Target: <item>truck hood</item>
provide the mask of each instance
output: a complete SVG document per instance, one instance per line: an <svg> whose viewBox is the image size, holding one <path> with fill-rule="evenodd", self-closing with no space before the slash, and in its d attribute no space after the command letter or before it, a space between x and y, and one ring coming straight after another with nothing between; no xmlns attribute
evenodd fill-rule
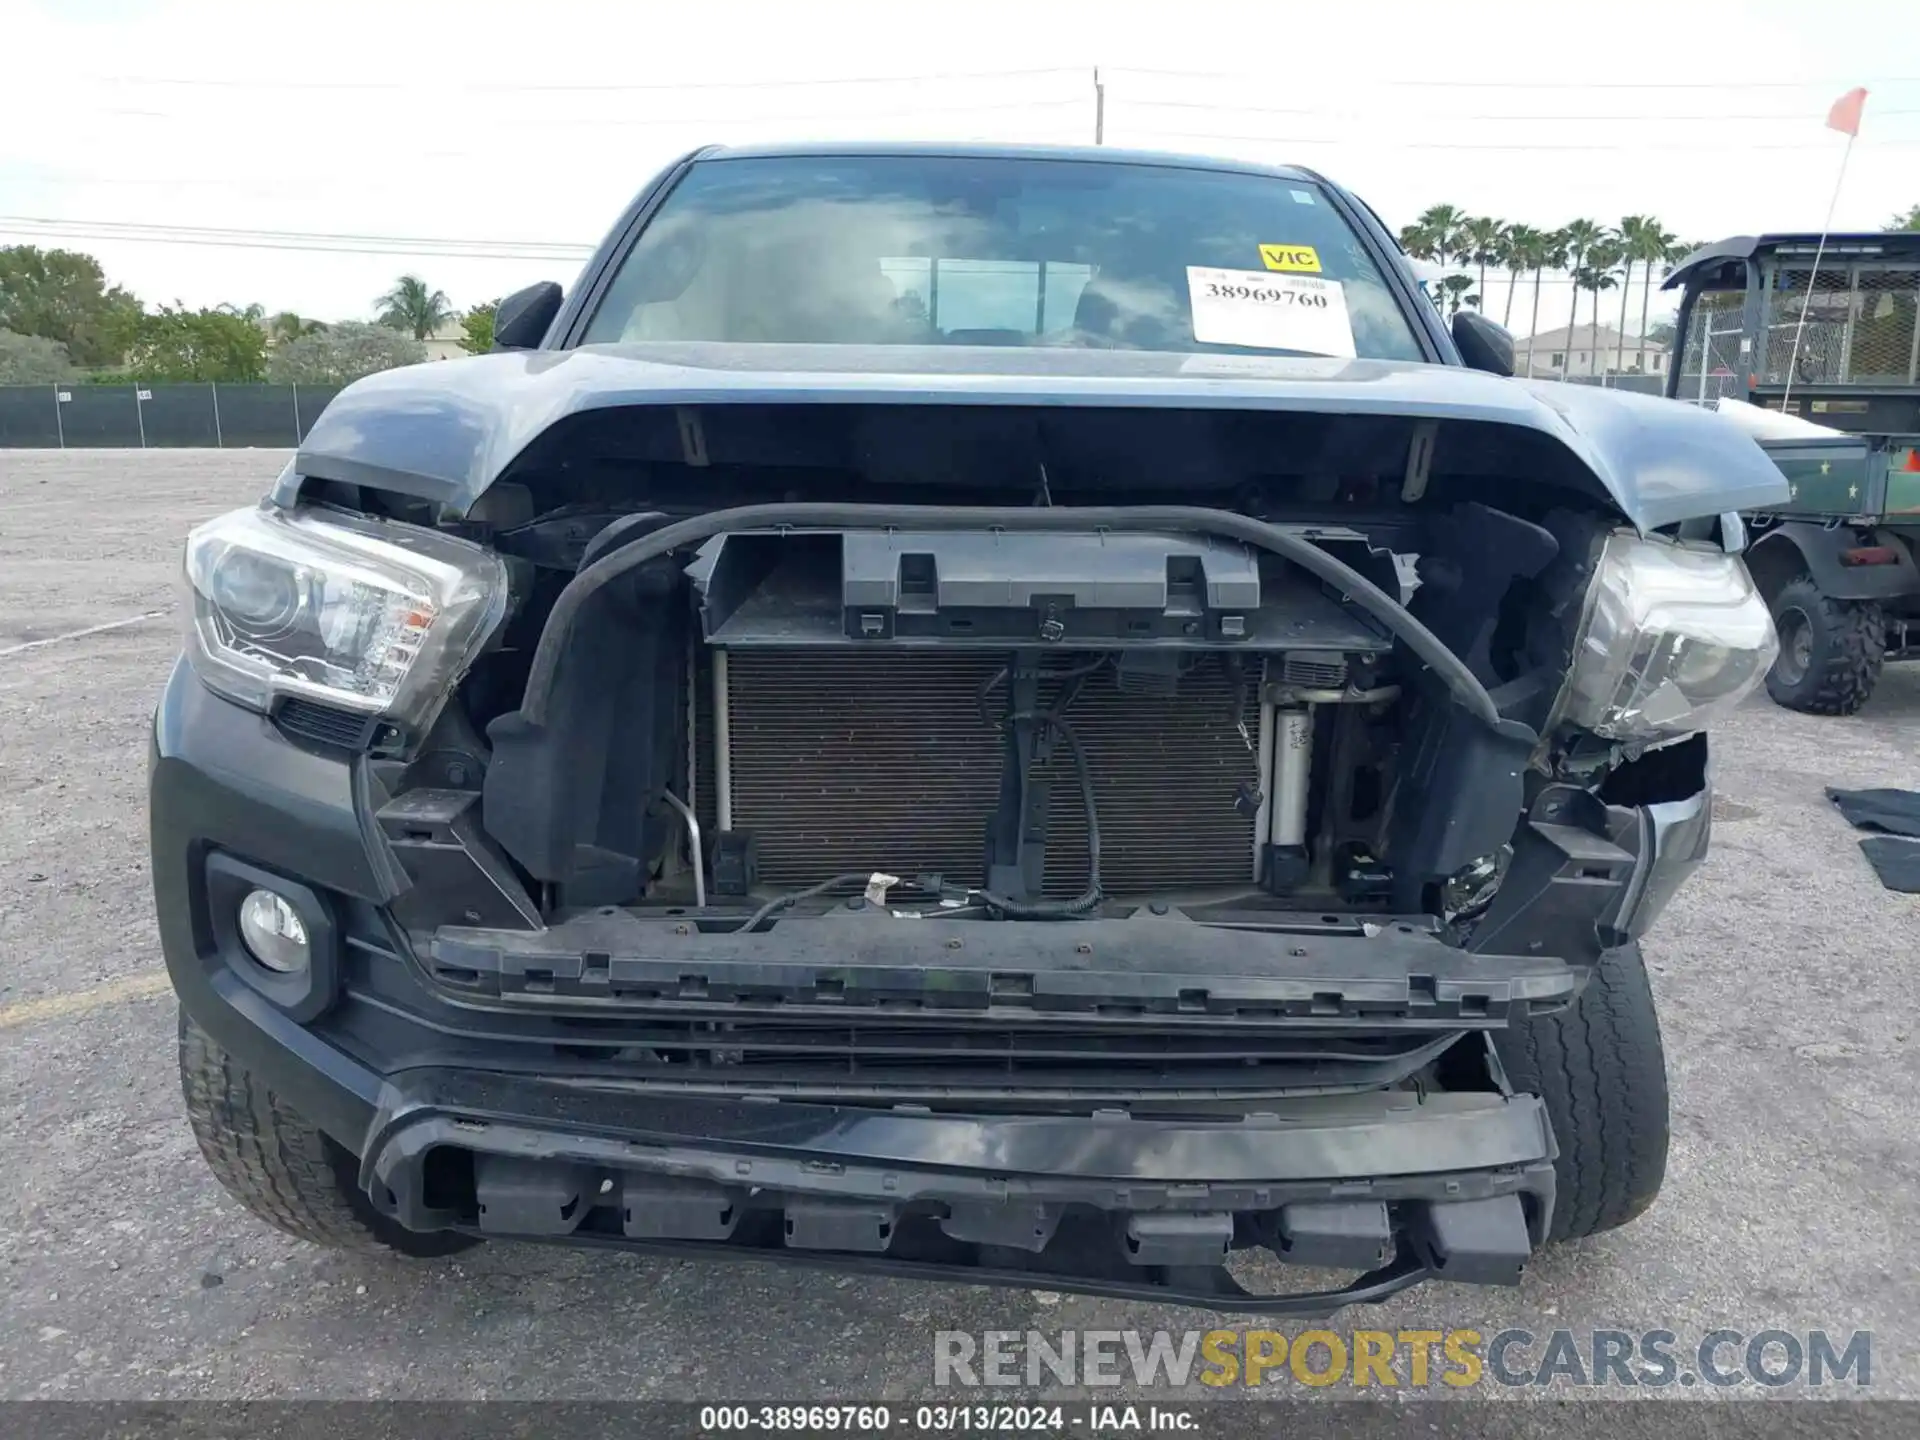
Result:
<svg viewBox="0 0 1920 1440"><path fill-rule="evenodd" d="M344 389L312 426L275 498L290 502L302 476L374 486L424 498L462 514L552 425L578 413L616 407L748 404L1001 406L1154 409L1253 409L1498 425L1541 434L1555 441L1609 493L1632 524L1647 530L1690 518L1775 505L1787 499L1787 484L1752 439L1728 420L1684 403L1593 387L1507 379L1452 366L1308 357L1197 355L1076 349L646 343L496 354L406 367L368 377Z"/></svg>

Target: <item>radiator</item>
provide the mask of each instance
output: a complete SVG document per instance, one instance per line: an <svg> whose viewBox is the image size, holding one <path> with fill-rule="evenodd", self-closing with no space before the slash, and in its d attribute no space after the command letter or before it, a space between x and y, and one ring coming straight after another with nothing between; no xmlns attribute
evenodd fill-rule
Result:
<svg viewBox="0 0 1920 1440"><path fill-rule="evenodd" d="M840 873L881 870L906 877L936 871L959 885L983 883L985 834L1000 791L1004 746L999 730L982 718L980 694L1005 660L998 654L926 651L845 652L737 650L727 656L725 681L732 826L755 835L762 883L797 888ZM1165 698L1119 693L1110 668L1086 677L1066 714L1088 751L1101 830L1103 888L1116 897L1244 885L1251 876L1254 825L1233 804L1240 786L1258 783L1256 757L1236 722L1257 730L1257 686L1241 697L1217 661L1205 659ZM1083 887L1087 868L1084 808L1068 750L1059 743L1041 772L1050 782L1046 893L1071 896ZM700 809L712 816L715 739L714 706L704 695L696 710ZM987 715L1004 710L1005 689L992 690Z"/></svg>

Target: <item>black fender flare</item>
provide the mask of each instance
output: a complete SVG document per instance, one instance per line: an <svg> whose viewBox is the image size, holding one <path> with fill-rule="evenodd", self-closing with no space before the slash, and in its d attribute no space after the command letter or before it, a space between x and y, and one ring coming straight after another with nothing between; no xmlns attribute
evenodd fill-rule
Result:
<svg viewBox="0 0 1920 1440"><path fill-rule="evenodd" d="M1916 565L1911 543L1900 533L1883 529L1861 529L1844 525L1831 528L1807 522L1782 522L1753 538L1744 557L1757 585L1769 600L1785 583L1804 570L1824 594L1834 599L1878 601L1920 593L1920 565ZM1895 564L1845 565L1840 558L1843 551L1868 546L1884 546L1896 552Z"/></svg>

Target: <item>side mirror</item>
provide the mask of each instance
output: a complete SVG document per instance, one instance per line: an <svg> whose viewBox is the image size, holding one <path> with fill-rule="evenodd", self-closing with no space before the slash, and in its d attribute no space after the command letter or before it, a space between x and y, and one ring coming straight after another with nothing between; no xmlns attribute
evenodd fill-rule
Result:
<svg viewBox="0 0 1920 1440"><path fill-rule="evenodd" d="M493 350L536 349L545 336L561 306L563 293L560 286L552 282L541 282L516 292L501 300L496 310Z"/></svg>
<svg viewBox="0 0 1920 1440"><path fill-rule="evenodd" d="M1509 377L1513 375L1515 366L1515 343L1512 334L1502 326L1476 311L1463 309L1453 314L1451 327L1452 336L1466 366L1496 375Z"/></svg>

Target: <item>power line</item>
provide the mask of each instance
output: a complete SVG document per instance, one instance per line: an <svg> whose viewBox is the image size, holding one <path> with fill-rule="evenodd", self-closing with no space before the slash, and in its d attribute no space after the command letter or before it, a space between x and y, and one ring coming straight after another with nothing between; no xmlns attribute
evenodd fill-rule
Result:
<svg viewBox="0 0 1920 1440"><path fill-rule="evenodd" d="M1496 89L1563 91L1600 90L1738 90L1783 89L1820 90L1864 85L1868 87L1920 84L1920 76L1797 81L1604 81L1570 82L1479 81L1428 79L1395 79L1343 82L1343 89L1369 88ZM1245 72L1227 72L1118 66L1111 68L1113 73L1213 80L1241 80L1251 83L1272 84L1272 77Z"/></svg>
<svg viewBox="0 0 1920 1440"><path fill-rule="evenodd" d="M1796 111L1761 114L1654 114L1613 115L1561 115L1437 112L1431 118L1472 122L1648 122L1748 122L1777 120L1810 123L1820 117L1809 112ZM1130 98L1122 97L1125 106L1190 109L1252 114L1267 114L1336 119L1377 118L1364 112L1331 110L1311 107L1273 107L1238 104L1216 100L1203 101ZM1874 109L1874 117L1920 115L1920 108Z"/></svg>
<svg viewBox="0 0 1920 1440"><path fill-rule="evenodd" d="M500 241L315 232L253 230L12 216L0 216L0 231L99 240L306 251L323 253L410 254L456 258L543 260L582 260L592 253L593 246L566 242Z"/></svg>
<svg viewBox="0 0 1920 1440"><path fill-rule="evenodd" d="M845 110L794 114L737 114L638 118L600 117L513 116L510 128L516 132L531 129L683 129L696 126L730 127L746 124L782 124L853 120L864 124L911 120L928 115L961 115L985 112L1046 110L1087 106L1081 97L1043 100L997 101L950 105L915 106L912 110L874 111ZM231 123L230 115L108 107L88 114L170 121L203 121L225 125Z"/></svg>
<svg viewBox="0 0 1920 1440"><path fill-rule="evenodd" d="M726 91L893 84L915 85L963 80L998 80L1083 73L1083 67L1047 67L1003 70L941 72L888 76L816 77L770 80L589 84L530 84L511 82L478 82L435 86L436 91L470 91L494 93L650 93L696 91ZM96 76L79 78L84 83L201 88L343 91L419 91L416 81L310 81L216 77L178 77Z"/></svg>
<svg viewBox="0 0 1920 1440"><path fill-rule="evenodd" d="M1577 152L1643 151L1648 142L1544 144L1521 142L1470 142L1408 141L1397 139L1320 138L1191 131L1127 126L1123 116L1121 125L1140 135L1231 141L1248 141L1280 146L1386 147L1401 150ZM1742 141L1691 142L1662 140L1659 147L1664 150L1759 151L1830 151L1833 147L1816 143L1749 144ZM1874 149L1907 148L1920 142L1882 141L1875 143Z"/></svg>

